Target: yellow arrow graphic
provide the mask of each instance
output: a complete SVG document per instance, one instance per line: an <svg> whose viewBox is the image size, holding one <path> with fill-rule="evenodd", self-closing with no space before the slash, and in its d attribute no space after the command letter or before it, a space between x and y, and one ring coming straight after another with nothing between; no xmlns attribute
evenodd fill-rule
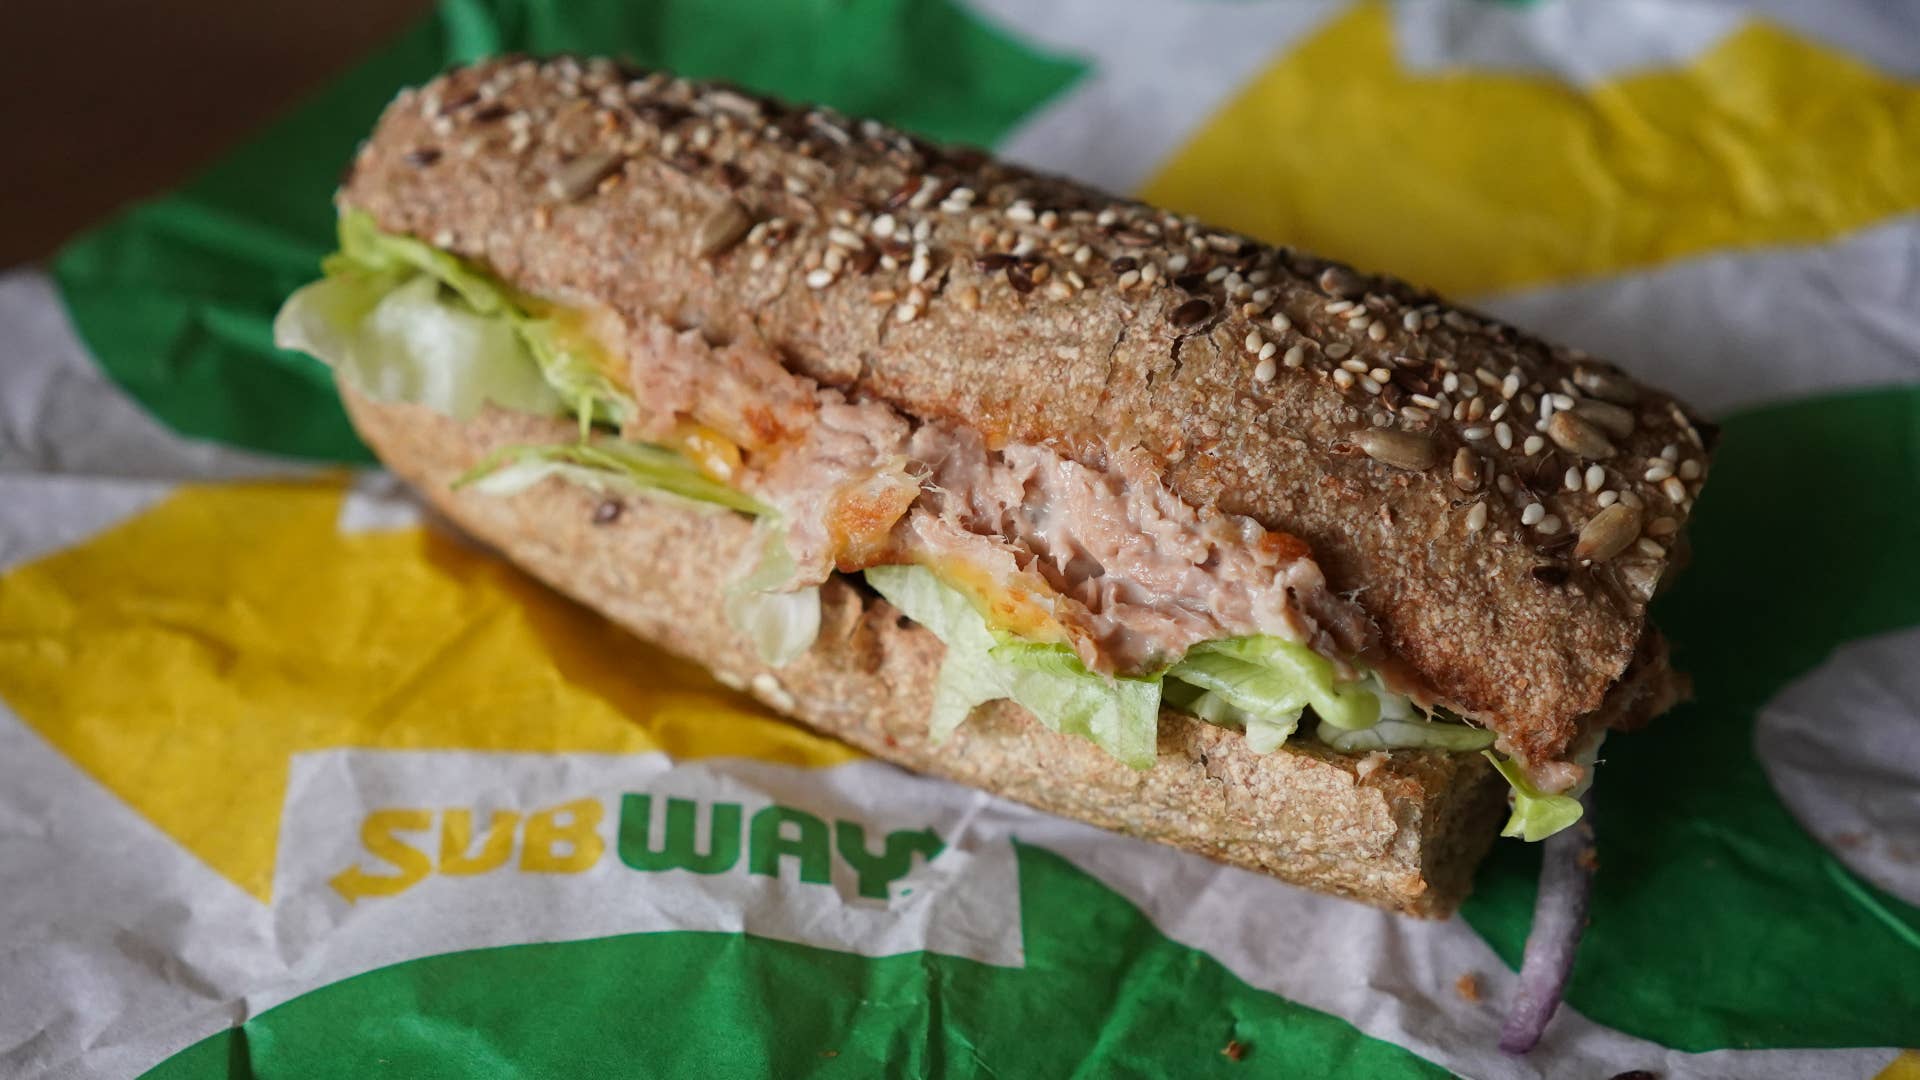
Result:
<svg viewBox="0 0 1920 1080"><path fill-rule="evenodd" d="M1371 2L1341 16L1272 64L1202 127L1146 186L1143 196L1257 235L1398 274L1453 294L1467 295L1618 272L1720 249L1820 241L1920 206L1920 85L1884 76L1852 59L1763 23L1744 28L1682 67L1640 72L1582 89L1546 75L1477 71L1411 72L1396 57L1387 9Z"/></svg>
<svg viewBox="0 0 1920 1080"><path fill-rule="evenodd" d="M196 855L261 900L269 899L289 757L299 752L342 747L550 752L663 750L682 756L737 754L812 765L844 761L853 751L776 720L748 699L717 686L704 672L644 645L496 559L426 530L342 534L335 528L345 488L337 479L186 487L144 513L86 542L0 576L0 696L48 741Z"/></svg>

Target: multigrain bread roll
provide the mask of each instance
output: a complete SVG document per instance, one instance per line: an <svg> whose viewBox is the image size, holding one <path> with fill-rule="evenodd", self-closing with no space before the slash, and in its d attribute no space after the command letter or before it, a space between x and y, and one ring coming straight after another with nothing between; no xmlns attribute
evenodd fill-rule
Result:
<svg viewBox="0 0 1920 1080"><path fill-rule="evenodd" d="M1483 848L1498 785L1481 755L1422 750L1337 754L1300 733L1270 755L1253 752L1245 696L1192 675L1234 708L1161 714L1154 767L1138 773L1003 701L982 708L945 744L928 739L940 642L844 575L905 563L930 569L974 602L1001 643L1064 650L1074 671L1118 687L1171 675L1219 641L1293 642L1332 666L1339 696L1303 697L1324 732L1366 686L1378 708L1485 728L1535 795L1581 788L1598 732L1640 725L1684 692L1644 609L1684 556L1684 527L1706 473L1712 430L1676 401L1581 353L1548 345L1409 286L817 108L785 106L738 90L565 60L500 60L458 70L396 100L355 160L338 198L343 212L384 237L410 237L461 262L365 256L336 275L385 288L421 268L450 285L467 315L509 313L552 380L555 349L598 373L561 387L561 398L606 436L675 448L713 480L751 495L793 563L779 590L825 584L822 632L809 650L778 672L761 663L718 613L753 529L746 518L625 499L611 525L591 526L605 498L556 478L506 496L450 486L490 450L569 439L568 424L487 410L460 423L414 405L341 340L289 339L336 361L356 423L379 455L464 525L543 577L642 634L747 684L777 708L886 757L1069 814L1400 910L1439 915L1455 905Z"/></svg>

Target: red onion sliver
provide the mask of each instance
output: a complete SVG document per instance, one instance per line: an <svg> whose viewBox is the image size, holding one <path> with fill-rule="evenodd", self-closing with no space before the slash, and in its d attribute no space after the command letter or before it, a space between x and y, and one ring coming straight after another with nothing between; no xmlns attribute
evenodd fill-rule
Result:
<svg viewBox="0 0 1920 1080"><path fill-rule="evenodd" d="M1502 1029L1499 1045L1503 1052L1519 1056L1534 1049L1560 1003L1587 920L1595 862L1591 791L1581 799L1586 810L1579 823L1543 841L1541 876L1532 923L1525 946L1516 992Z"/></svg>

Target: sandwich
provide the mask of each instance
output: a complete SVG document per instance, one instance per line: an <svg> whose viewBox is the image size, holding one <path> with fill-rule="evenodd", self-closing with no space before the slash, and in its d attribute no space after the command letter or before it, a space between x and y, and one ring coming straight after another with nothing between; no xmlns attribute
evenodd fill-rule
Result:
<svg viewBox="0 0 1920 1080"><path fill-rule="evenodd" d="M1539 841L1576 823L1603 736L1642 725L1686 694L1646 608L1686 559L1686 525L1707 473L1714 430L1673 398L1580 351L1549 344L1404 283L820 108L595 60L504 58L457 69L395 99L355 157L338 193L339 250L277 316L277 341L328 363L356 429L382 461L460 527L556 588L789 717L885 759L1058 813L1401 913L1440 917L1456 908L1497 832Z"/></svg>

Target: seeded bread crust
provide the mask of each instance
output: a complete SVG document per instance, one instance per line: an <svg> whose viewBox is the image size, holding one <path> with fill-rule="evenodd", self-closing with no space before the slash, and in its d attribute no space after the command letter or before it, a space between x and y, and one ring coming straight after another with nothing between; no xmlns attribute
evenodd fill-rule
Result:
<svg viewBox="0 0 1920 1080"><path fill-rule="evenodd" d="M1336 590L1350 591L1379 626L1384 644L1452 706L1497 731L1504 751L1536 763L1559 759L1588 725L1644 723L1649 711L1601 707L1647 633L1645 605L1681 560L1685 524L1704 477L1712 432L1673 401L1587 356L1548 345L1404 284L1202 226L1195 221L816 109L790 107L725 88L568 60L491 62L454 71L391 105L343 185L341 203L476 262L530 294L608 309L632 327L660 318L720 342L751 335L772 344L796 371L919 417L957 419L1000 441L1042 442L1095 465L1116 448L1143 447L1164 464L1166 483L1190 504L1244 514L1305 539Z"/></svg>
<svg viewBox="0 0 1920 1080"><path fill-rule="evenodd" d="M1353 758L1294 743L1270 755L1253 754L1239 734L1168 711L1161 717L1157 765L1147 772L1130 769L1084 740L1048 731L1011 702L983 706L946 744L931 745L926 731L932 690L945 647L930 633L836 576L825 588L821 638L807 654L785 668L769 669L721 614L726 569L750 541L751 527L743 517L643 499L612 503L576 485L550 479L513 496L488 496L450 483L496 447L566 438L567 425L493 410L463 425L419 406L374 403L342 387L355 427L386 463L461 527L543 580L638 635L707 668L784 714L896 764L948 778L1092 824L1186 849L1308 887L1414 915L1443 918L1463 899L1503 811L1505 786L1481 756L1408 751Z"/></svg>

